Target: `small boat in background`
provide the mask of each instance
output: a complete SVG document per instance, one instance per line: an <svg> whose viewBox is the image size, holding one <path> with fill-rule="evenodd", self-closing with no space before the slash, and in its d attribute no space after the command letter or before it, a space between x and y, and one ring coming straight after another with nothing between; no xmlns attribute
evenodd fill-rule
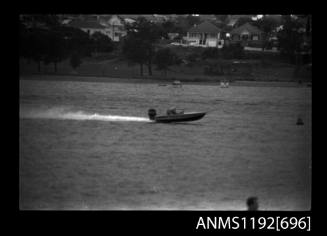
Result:
<svg viewBox="0 0 327 236"><path fill-rule="evenodd" d="M159 123L165 123L182 122L186 122L198 120L202 118L206 115L206 112L196 112L186 113L182 112L174 114L170 114L159 116L156 115L156 110L154 109L149 109L148 112L149 119Z"/></svg>
<svg viewBox="0 0 327 236"><path fill-rule="evenodd" d="M229 86L229 82L220 82L220 87L223 88L228 88Z"/></svg>
<svg viewBox="0 0 327 236"><path fill-rule="evenodd" d="M172 85L175 87L182 87L182 83L178 80L176 80L172 82Z"/></svg>

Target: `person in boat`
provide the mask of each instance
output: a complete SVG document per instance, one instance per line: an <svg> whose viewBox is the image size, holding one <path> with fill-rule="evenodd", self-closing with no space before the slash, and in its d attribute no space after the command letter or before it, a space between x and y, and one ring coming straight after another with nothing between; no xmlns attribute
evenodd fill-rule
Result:
<svg viewBox="0 0 327 236"><path fill-rule="evenodd" d="M172 107L167 110L167 114L168 116L171 115L183 114L185 112L183 110L179 111L177 111L176 107Z"/></svg>

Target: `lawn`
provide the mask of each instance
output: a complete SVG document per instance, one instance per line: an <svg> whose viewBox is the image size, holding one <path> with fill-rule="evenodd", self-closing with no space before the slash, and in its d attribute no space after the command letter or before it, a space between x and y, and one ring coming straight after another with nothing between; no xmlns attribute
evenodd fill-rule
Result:
<svg viewBox="0 0 327 236"><path fill-rule="evenodd" d="M204 69L205 65L204 61L200 59L196 62L189 65L184 64L180 65L171 66L166 77L161 71L156 70L156 66L153 64L153 76L148 76L148 68L144 65L144 78L168 80L193 81L219 81L225 79L233 81L238 80L263 81L279 81L283 82L298 81L298 78L293 78L294 68L295 66L283 63L275 59L268 58L263 61L263 58L255 55L251 55L251 59L245 61L251 65L252 69L252 73L243 73L241 68L238 72L231 75L219 75L211 76L204 74ZM19 61L21 75L38 74L72 75L85 76L91 76L117 78L141 78L139 65L135 64L130 65L128 62L122 59L86 58L81 65L74 71L71 67L68 60L58 63L57 67L57 71L55 74L53 64L45 65L41 63L41 72L38 72L37 67L38 69L37 63L23 59ZM190 48L174 47L174 51L180 58L184 58L191 53L196 53L200 55L204 48ZM236 60L230 60L226 63L231 63Z"/></svg>

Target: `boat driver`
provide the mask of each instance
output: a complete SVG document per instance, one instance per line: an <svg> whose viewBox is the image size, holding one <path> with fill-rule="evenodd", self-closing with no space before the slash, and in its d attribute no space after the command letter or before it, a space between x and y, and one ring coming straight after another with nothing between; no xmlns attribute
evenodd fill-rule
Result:
<svg viewBox="0 0 327 236"><path fill-rule="evenodd" d="M167 110L167 115L176 115L177 113L176 107L172 107Z"/></svg>

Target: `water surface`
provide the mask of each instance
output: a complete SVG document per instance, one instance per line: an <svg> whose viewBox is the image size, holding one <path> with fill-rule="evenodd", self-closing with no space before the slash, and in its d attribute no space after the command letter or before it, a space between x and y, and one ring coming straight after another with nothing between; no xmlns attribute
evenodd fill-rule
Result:
<svg viewBox="0 0 327 236"><path fill-rule="evenodd" d="M295 87L237 87L221 88L217 86L186 85L181 88L151 84L76 82L62 81L32 81L20 80L20 209L181 209L244 210L246 197L256 195L259 199L260 208L264 210L309 210L311 203L311 88ZM147 117L147 110L154 107L159 115L172 106L190 111L210 111L202 120L181 124L158 124L150 122ZM295 126L298 115L303 119L305 126Z"/></svg>

